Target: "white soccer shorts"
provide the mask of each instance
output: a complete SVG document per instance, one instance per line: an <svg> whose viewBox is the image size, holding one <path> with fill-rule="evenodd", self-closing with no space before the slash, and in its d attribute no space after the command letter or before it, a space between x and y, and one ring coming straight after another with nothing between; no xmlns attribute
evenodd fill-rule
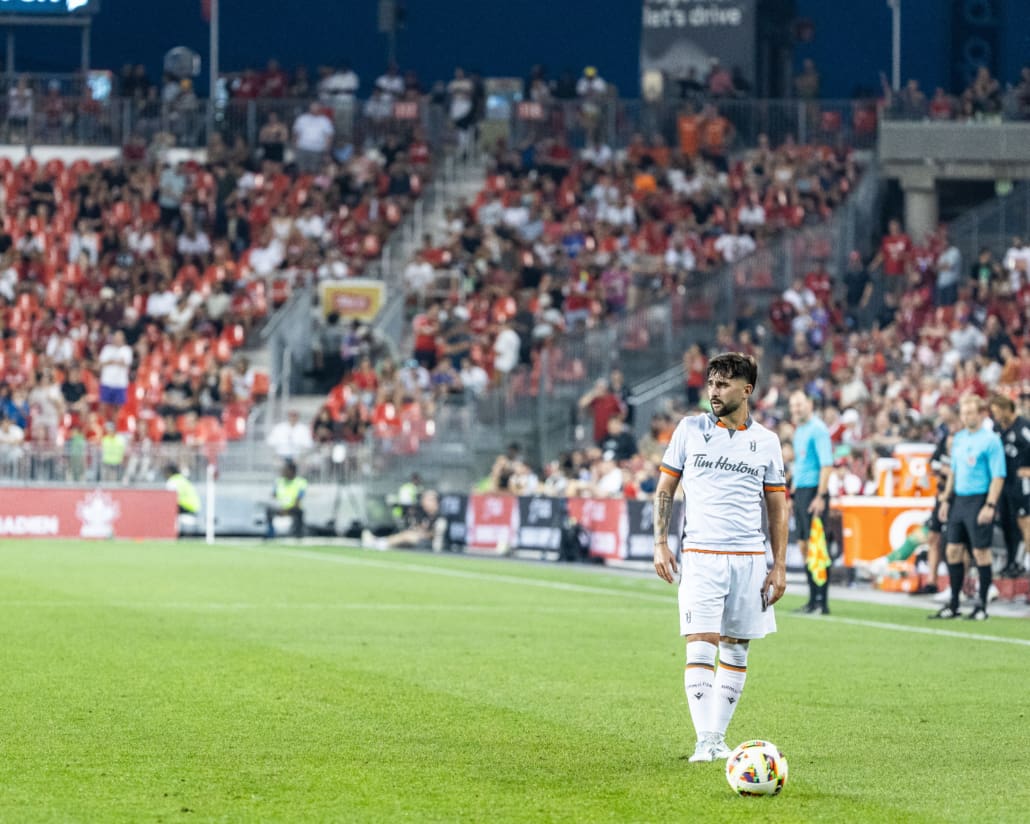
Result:
<svg viewBox="0 0 1030 824"><path fill-rule="evenodd" d="M692 551L687 550L681 554L681 571L678 596L681 635L717 633L723 636L744 639L757 639L777 630L772 606L762 611L761 588L767 572L765 554L729 554Z"/></svg>

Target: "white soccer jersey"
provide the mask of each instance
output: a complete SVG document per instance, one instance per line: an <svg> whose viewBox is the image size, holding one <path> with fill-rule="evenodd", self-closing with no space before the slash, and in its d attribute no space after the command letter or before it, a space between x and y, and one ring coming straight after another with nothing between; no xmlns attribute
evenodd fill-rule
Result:
<svg viewBox="0 0 1030 824"><path fill-rule="evenodd" d="M730 430L711 413L684 417L678 425L663 456L661 471L679 479L683 487L685 503L684 550L730 553L765 554L764 501L766 491L786 491L781 445L776 434L750 418L737 430Z"/></svg>

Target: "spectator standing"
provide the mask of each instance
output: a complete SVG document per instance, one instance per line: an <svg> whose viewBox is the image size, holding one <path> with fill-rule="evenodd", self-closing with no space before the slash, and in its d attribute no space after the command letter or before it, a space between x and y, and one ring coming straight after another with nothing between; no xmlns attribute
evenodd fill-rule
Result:
<svg viewBox="0 0 1030 824"><path fill-rule="evenodd" d="M284 162L286 146L289 140L289 131L285 124L281 121L277 113L273 111L268 114L266 121L259 132L258 137L262 159L267 162L280 164Z"/></svg>
<svg viewBox="0 0 1030 824"><path fill-rule="evenodd" d="M353 107L354 101L360 86L360 81L359 77L346 60L338 67L318 83L318 92L320 101L334 107Z"/></svg>
<svg viewBox="0 0 1030 824"><path fill-rule="evenodd" d="M607 436L609 420L614 417L624 417L626 412L626 406L620 396L613 389L608 380L600 379L595 383L594 387L579 399L579 409L584 411L590 409L593 419L593 443L599 443Z"/></svg>
<svg viewBox="0 0 1030 824"><path fill-rule="evenodd" d="M506 320L501 326L493 345L494 359L493 364L500 380L505 381L519 363L519 359L521 344L521 339L518 333L514 329L510 320Z"/></svg>
<svg viewBox="0 0 1030 824"><path fill-rule="evenodd" d="M459 67L455 69L454 76L447 86L449 118L457 132L458 140L457 150L461 156L467 158L471 152L473 141L473 131L475 123L475 110L473 98L474 90L473 82L465 76L463 69Z"/></svg>
<svg viewBox="0 0 1030 824"><path fill-rule="evenodd" d="M116 431L115 423L109 420L104 427L104 434L100 440L101 458L101 481L115 482L121 479L127 448L125 437Z"/></svg>
<svg viewBox="0 0 1030 824"><path fill-rule="evenodd" d="M1006 469L1005 483L999 502L997 517L1004 536L1006 552L1006 563L1002 573L1002 577L1019 577L1024 571L1017 563L1020 539L1024 544L1024 551L1030 550L1030 423L1024 417L1017 415L1014 402L1006 396L996 395L990 399L989 407L1004 449Z"/></svg>
<svg viewBox="0 0 1030 824"><path fill-rule="evenodd" d="M335 132L332 122L324 113L319 103L313 101L307 111L299 115L294 122L292 130L298 168L301 172L314 174L320 170L332 145Z"/></svg>
<svg viewBox="0 0 1030 824"><path fill-rule="evenodd" d="M969 620L987 620L986 608L992 577L991 541L998 502L1005 486L1006 468L1004 448L998 435L984 426L984 408L982 398L967 394L960 402L960 417L964 426L953 438L949 475L939 510L941 520L946 523L946 554L950 583L950 602L929 618L952 619L960 617L959 600L965 574L964 555L971 549L979 578L979 599L971 613L965 617Z"/></svg>
<svg viewBox="0 0 1030 824"><path fill-rule="evenodd" d="M935 305L940 306L952 306L958 301L958 293L962 264L961 254L957 246L948 239L946 230L942 228L940 236L944 248L938 255L936 261L936 282Z"/></svg>
<svg viewBox="0 0 1030 824"><path fill-rule="evenodd" d="M906 274L912 250L912 243L908 235L903 232L899 221L894 219L889 221L888 228L888 233L883 239L879 250L870 263L870 269L875 270L882 266L883 272L890 290L897 294L904 288Z"/></svg>
<svg viewBox="0 0 1030 824"><path fill-rule="evenodd" d="M103 347L99 355L100 381L99 401L105 408L105 414L109 416L112 410L125 405L130 372L133 361L133 350L126 344L124 332L118 330L113 335L109 343Z"/></svg>
<svg viewBox="0 0 1030 824"><path fill-rule="evenodd" d="M792 443L795 456L792 475L792 494L791 498L798 541L809 585L809 601L798 612L828 614L828 580L821 583L816 581L808 558L813 519L822 517L825 511L829 480L833 470L833 452L829 431L821 419L815 415L812 399L802 392L794 392L788 402L795 429Z"/></svg>

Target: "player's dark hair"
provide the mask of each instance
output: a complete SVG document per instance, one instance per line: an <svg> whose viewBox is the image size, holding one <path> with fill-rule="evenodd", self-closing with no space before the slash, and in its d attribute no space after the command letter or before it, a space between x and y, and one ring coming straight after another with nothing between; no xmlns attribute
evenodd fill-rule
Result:
<svg viewBox="0 0 1030 824"><path fill-rule="evenodd" d="M742 379L753 387L757 386L758 369L757 362L752 356L739 352L727 352L714 356L709 360L707 370L707 378L714 375L728 379Z"/></svg>
<svg viewBox="0 0 1030 824"><path fill-rule="evenodd" d="M1009 413L1015 412L1015 404L1008 396L997 394L990 398L989 405L999 408Z"/></svg>

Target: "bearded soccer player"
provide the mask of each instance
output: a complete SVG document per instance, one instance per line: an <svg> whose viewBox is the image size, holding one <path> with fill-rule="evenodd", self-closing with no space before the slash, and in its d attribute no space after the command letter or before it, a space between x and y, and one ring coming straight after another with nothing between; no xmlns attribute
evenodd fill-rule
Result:
<svg viewBox="0 0 1030 824"><path fill-rule="evenodd" d="M708 362L707 387L712 412L681 419L664 454L654 505L654 563L658 576L669 583L679 582L680 631L686 638L685 692L698 742L690 762L709 762L730 754L724 736L741 695L746 677L749 642L776 630L772 606L784 594L788 512L782 452L778 436L749 417L749 400L758 378L755 359L741 353L723 353ZM685 521L680 562L667 544L674 493L682 482L685 502ZM771 569L766 568L767 531L773 558Z"/></svg>

